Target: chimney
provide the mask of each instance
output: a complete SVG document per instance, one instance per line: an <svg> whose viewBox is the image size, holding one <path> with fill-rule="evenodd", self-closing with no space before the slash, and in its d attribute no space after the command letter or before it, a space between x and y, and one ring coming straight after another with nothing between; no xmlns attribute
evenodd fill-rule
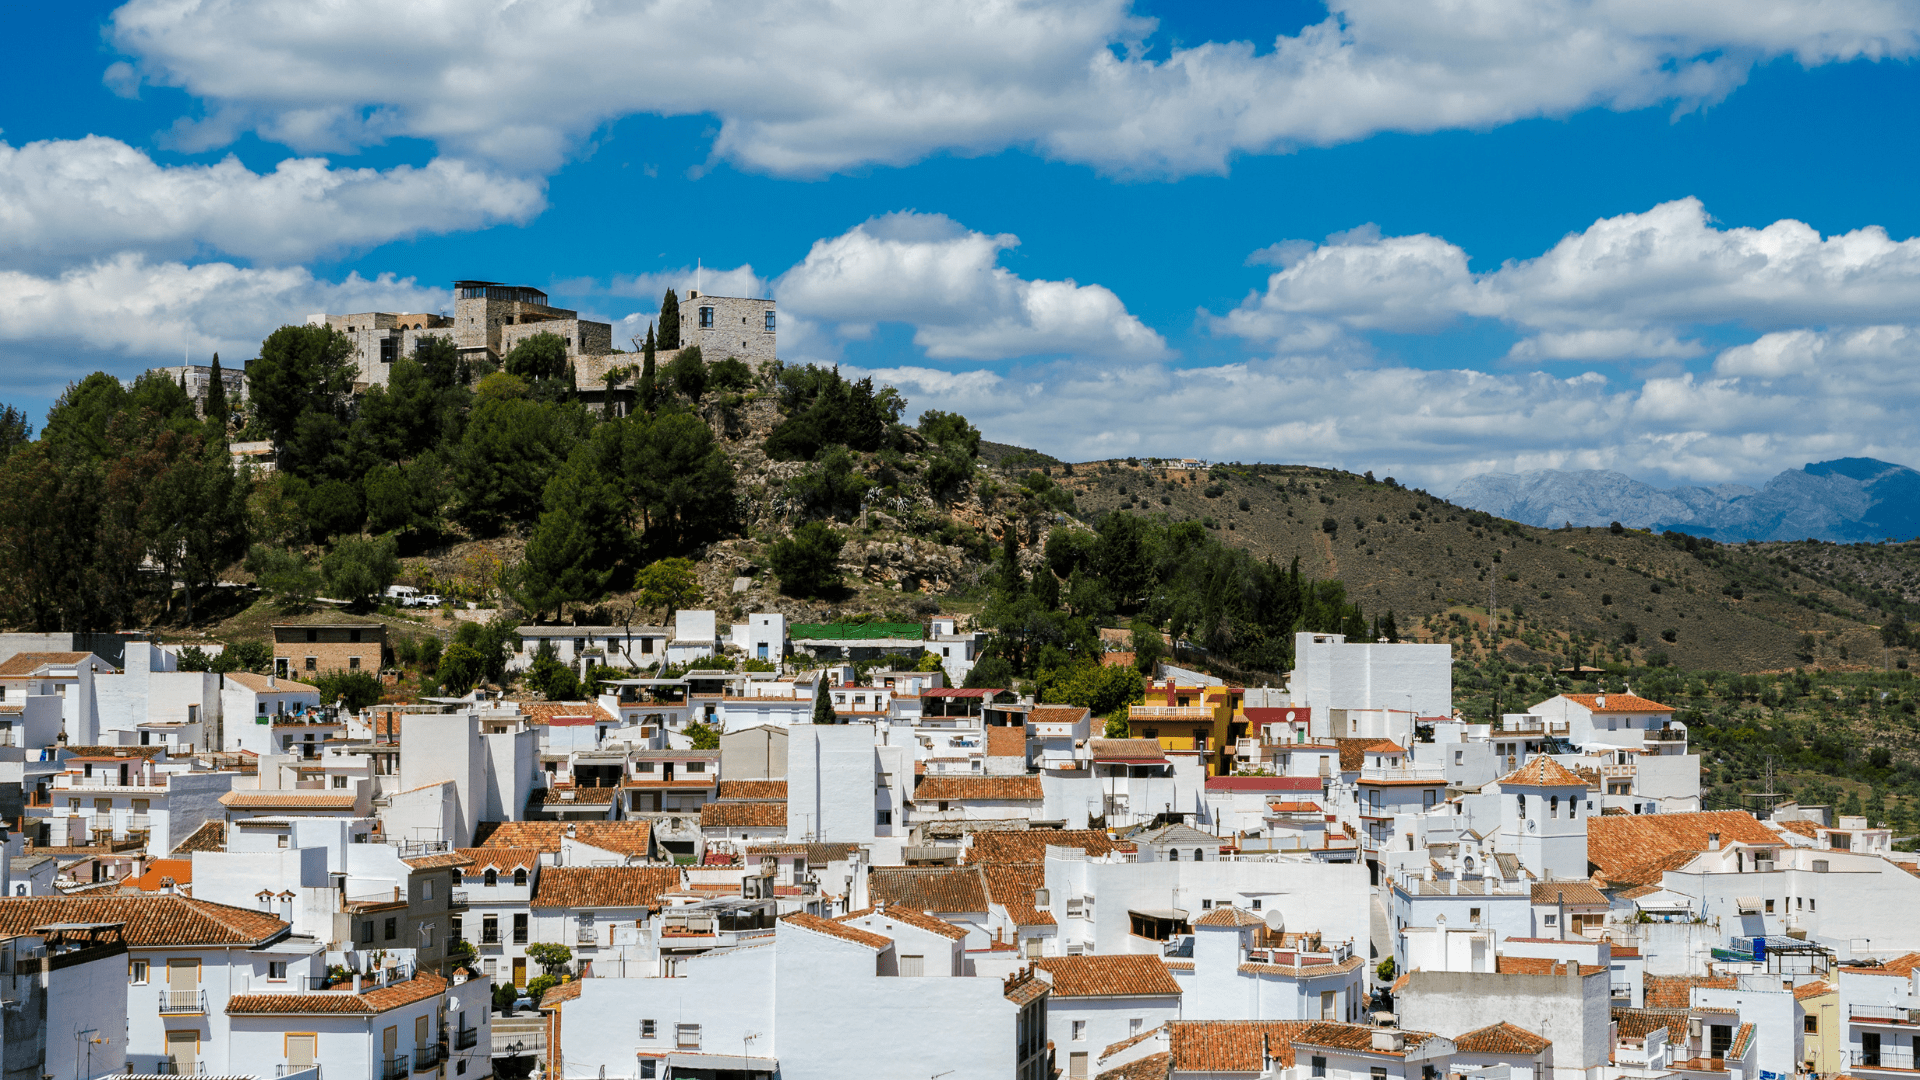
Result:
<svg viewBox="0 0 1920 1080"><path fill-rule="evenodd" d="M1707 850L1712 851L1719 851L1721 847L1720 833L1714 832L1709 834L1708 841Z"/></svg>
<svg viewBox="0 0 1920 1080"><path fill-rule="evenodd" d="M270 671L268 678L268 683L269 689L274 689L277 685L276 675Z"/></svg>
<svg viewBox="0 0 1920 1080"><path fill-rule="evenodd" d="M362 975L357 971L353 973L352 986L353 993L358 994L362 991Z"/></svg>

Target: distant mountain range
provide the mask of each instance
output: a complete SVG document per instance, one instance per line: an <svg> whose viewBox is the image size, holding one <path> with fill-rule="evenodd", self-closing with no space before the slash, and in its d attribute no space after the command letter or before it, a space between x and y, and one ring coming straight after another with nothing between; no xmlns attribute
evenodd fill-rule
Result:
<svg viewBox="0 0 1920 1080"><path fill-rule="evenodd" d="M1679 531L1723 541L1816 539L1843 542L1920 539L1920 472L1904 466L1868 458L1842 458L1779 473L1758 490L1742 485L1658 488L1614 471L1537 471L1520 474L1481 474L1462 481L1448 497L1452 502L1536 527L1605 526L1616 520L1628 527Z"/></svg>

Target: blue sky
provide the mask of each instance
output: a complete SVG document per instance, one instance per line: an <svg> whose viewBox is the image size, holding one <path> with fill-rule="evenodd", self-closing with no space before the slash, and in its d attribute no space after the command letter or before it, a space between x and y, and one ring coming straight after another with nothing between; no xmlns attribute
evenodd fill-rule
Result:
<svg viewBox="0 0 1920 1080"><path fill-rule="evenodd" d="M897 383L914 405L966 411L989 436L1074 458L1143 453L1313 463L1395 475L1443 491L1475 471L1612 467L1652 482L1752 482L1807 461L1860 453L1920 465L1909 368L1920 348L1920 212L1913 200L1920 10L1903 3L1469 1L1472 13L1380 0L1322 4L792 4L768 0L727 6L739 33L715 37L706 4L426 4L134 3L23 8L0 51L0 397L39 415L68 382L98 368L126 376L183 354L243 361L266 331L317 310L444 309L454 277L523 281L640 332L664 289L706 266L709 290L776 295L784 359L840 363Z"/></svg>

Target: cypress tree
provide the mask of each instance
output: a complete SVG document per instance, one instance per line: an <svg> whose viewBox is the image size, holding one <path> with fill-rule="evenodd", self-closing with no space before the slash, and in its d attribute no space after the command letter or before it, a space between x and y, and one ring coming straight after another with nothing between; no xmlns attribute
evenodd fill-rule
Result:
<svg viewBox="0 0 1920 1080"><path fill-rule="evenodd" d="M656 379L656 341L653 324L650 324L643 348L643 365L638 390L638 405L640 409L650 412L654 395Z"/></svg>
<svg viewBox="0 0 1920 1080"><path fill-rule="evenodd" d="M673 289L667 289L661 305L659 320L659 335L660 347L666 349L679 349L681 342L679 304L678 297Z"/></svg>
<svg viewBox="0 0 1920 1080"><path fill-rule="evenodd" d="M206 417L217 424L216 430L224 437L228 415L228 406L219 356L217 352L213 356L211 366L211 378L205 408Z"/></svg>
<svg viewBox="0 0 1920 1080"><path fill-rule="evenodd" d="M817 725L829 725L838 723L837 715L831 704L825 673L823 671L817 680L811 722Z"/></svg>

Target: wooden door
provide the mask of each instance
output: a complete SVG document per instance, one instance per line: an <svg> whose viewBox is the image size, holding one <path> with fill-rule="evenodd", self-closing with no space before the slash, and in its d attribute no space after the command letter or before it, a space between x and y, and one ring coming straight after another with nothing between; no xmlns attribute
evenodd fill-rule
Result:
<svg viewBox="0 0 1920 1080"><path fill-rule="evenodd" d="M527 963L524 957L513 958L512 971L513 984L517 987L525 987L527 983Z"/></svg>

